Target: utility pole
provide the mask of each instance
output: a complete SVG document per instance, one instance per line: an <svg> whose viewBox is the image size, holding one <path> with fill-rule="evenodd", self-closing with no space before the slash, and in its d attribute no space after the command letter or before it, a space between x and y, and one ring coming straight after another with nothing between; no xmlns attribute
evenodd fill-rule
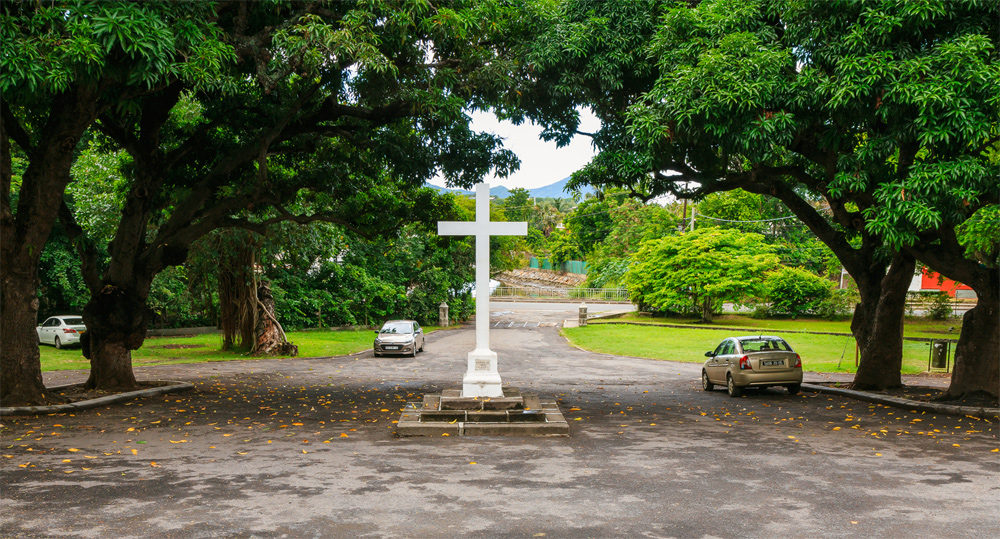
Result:
<svg viewBox="0 0 1000 539"><path fill-rule="evenodd" d="M696 211L696 206L692 206L691 217L689 231L694 231L695 229Z"/></svg>

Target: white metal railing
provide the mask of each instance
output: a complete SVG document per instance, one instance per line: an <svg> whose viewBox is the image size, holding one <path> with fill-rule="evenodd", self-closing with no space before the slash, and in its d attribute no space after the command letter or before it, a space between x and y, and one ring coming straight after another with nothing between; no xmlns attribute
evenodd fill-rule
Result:
<svg viewBox="0 0 1000 539"><path fill-rule="evenodd" d="M509 299L567 301L602 301L631 303L627 290L616 288L549 288L517 287L497 287L491 294L491 299Z"/></svg>

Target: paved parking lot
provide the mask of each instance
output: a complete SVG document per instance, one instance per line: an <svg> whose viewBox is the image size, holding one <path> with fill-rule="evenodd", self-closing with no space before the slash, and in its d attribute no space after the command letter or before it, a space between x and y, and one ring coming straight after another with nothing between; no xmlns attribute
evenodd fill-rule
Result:
<svg viewBox="0 0 1000 539"><path fill-rule="evenodd" d="M995 421L917 413L810 392L795 397L775 388L732 400L722 391L702 392L696 365L588 353L569 346L551 323L567 315L554 311L541 316L514 311L511 318L543 322L493 331L491 339L505 384L557 398L571 426L570 438L396 438L392 426L404 401L459 385L474 338L472 327L429 334L426 352L414 358L373 358L370 353L327 359L266 360L138 368L140 379L181 379L195 384L196 391L70 414L2 419L0 537L184 538L421 537L990 537L1000 536L1000 458ZM47 384L83 380L86 372L47 373Z"/></svg>

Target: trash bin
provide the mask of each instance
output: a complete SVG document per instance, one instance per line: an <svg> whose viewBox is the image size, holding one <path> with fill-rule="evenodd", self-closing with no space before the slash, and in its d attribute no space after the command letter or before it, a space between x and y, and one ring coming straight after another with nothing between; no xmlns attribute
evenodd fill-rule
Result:
<svg viewBox="0 0 1000 539"><path fill-rule="evenodd" d="M949 342L934 342L932 350L932 360L931 362L932 368L942 368L946 369L948 366L948 356Z"/></svg>

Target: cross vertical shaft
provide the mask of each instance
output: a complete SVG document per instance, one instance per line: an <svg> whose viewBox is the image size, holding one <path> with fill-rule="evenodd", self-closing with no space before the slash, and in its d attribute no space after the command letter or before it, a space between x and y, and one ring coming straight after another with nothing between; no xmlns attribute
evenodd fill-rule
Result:
<svg viewBox="0 0 1000 539"><path fill-rule="evenodd" d="M490 207L489 184L481 183L476 185L475 200L476 214L473 222L438 221L438 235L470 235L474 237L476 256L475 268L476 278L476 348L468 355L468 368L463 380L463 396L499 397L503 396L497 365L497 355L489 347L490 311L489 307L490 287L489 254L490 237L498 235L527 235L527 222L494 222L490 220Z"/></svg>

